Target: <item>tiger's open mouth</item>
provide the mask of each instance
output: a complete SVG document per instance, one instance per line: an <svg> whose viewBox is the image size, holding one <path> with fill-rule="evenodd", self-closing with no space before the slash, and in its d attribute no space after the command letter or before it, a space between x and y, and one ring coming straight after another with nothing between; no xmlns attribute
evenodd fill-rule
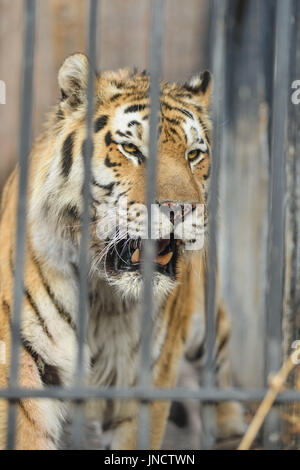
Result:
<svg viewBox="0 0 300 470"><path fill-rule="evenodd" d="M128 272L141 270L143 258L143 253L144 241L141 239L126 239L121 241L108 252L107 262L115 272ZM176 264L178 252L178 245L179 241L174 239L172 234L170 239L160 239L156 241L156 250L155 267L157 271L174 279L176 271Z"/></svg>

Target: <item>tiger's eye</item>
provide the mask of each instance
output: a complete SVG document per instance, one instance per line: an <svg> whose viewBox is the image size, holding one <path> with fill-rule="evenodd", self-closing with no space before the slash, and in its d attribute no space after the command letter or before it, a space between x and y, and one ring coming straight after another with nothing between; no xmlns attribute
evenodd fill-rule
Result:
<svg viewBox="0 0 300 470"><path fill-rule="evenodd" d="M188 153L188 157L189 161L193 162L194 161L198 158L200 154L200 150L199 149L195 149L193 150Z"/></svg>
<svg viewBox="0 0 300 470"><path fill-rule="evenodd" d="M134 144L130 143L126 144L122 144L123 149L128 153L132 153L132 154L137 152L137 148Z"/></svg>

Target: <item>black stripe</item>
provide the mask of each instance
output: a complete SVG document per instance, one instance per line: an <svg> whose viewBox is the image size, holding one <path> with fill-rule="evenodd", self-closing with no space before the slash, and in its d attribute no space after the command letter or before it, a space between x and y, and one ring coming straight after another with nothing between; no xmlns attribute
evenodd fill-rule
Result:
<svg viewBox="0 0 300 470"><path fill-rule="evenodd" d="M195 104L194 102L193 105L197 111L199 113L203 113L203 107Z"/></svg>
<svg viewBox="0 0 300 470"><path fill-rule="evenodd" d="M180 121L180 119L170 118L166 116L163 116L163 120L164 119L171 124L180 126L183 118L182 117Z"/></svg>
<svg viewBox="0 0 300 470"><path fill-rule="evenodd" d="M70 263L75 277L76 277L77 280L79 280L79 269L77 265L73 262L74 263Z"/></svg>
<svg viewBox="0 0 300 470"><path fill-rule="evenodd" d="M122 137L127 137L125 136L127 135L122 132L118 130L117 132L116 130L116 134L117 134Z"/></svg>
<svg viewBox="0 0 300 470"><path fill-rule="evenodd" d="M37 307L37 306L28 290L25 287L24 292L24 293L33 310L40 322L44 332L52 341L54 339L53 338L48 329L46 325L45 321L41 316ZM12 271L13 277L14 275L14 271L12 259L12 250L10 253L10 266ZM9 308L8 304L4 301L3 304L7 308Z"/></svg>
<svg viewBox="0 0 300 470"><path fill-rule="evenodd" d="M194 120L193 115L188 111L182 108L176 108L177 110L191 119Z"/></svg>
<svg viewBox="0 0 300 470"><path fill-rule="evenodd" d="M63 144L62 152L63 156L62 163L62 173L65 178L67 178L70 172L72 166L73 160L73 153L74 139L76 132L74 131L68 135Z"/></svg>
<svg viewBox="0 0 300 470"><path fill-rule="evenodd" d="M118 202L121 197L127 194L127 191L126 190L118 194L117 198L115 199L115 203Z"/></svg>
<svg viewBox="0 0 300 470"><path fill-rule="evenodd" d="M55 366L45 363L44 366L44 370L42 376L42 380L45 385L50 386L57 386L61 385L61 380L58 372L58 368Z"/></svg>
<svg viewBox="0 0 300 470"><path fill-rule="evenodd" d="M117 93L115 94L110 97L109 102L113 102L117 100L119 97L123 96L122 93Z"/></svg>
<svg viewBox="0 0 300 470"><path fill-rule="evenodd" d="M62 218L66 218L69 222L71 220L77 222L80 218L79 210L77 206L69 204L62 209L60 213Z"/></svg>
<svg viewBox="0 0 300 470"><path fill-rule="evenodd" d="M41 375L41 373L44 361L42 359L38 354L33 348L30 342L21 335L21 342L23 347L27 353L31 356L35 363Z"/></svg>
<svg viewBox="0 0 300 470"><path fill-rule="evenodd" d="M91 368L95 367L95 366L103 352L103 347L100 347L98 351L92 356L90 360L90 364Z"/></svg>
<svg viewBox="0 0 300 470"><path fill-rule="evenodd" d="M105 143L108 148L113 142L112 137L112 136L110 131L108 131L105 136Z"/></svg>
<svg viewBox="0 0 300 470"><path fill-rule="evenodd" d="M165 101L161 101L161 104L167 109L171 111L177 111L185 115L191 119L194 120L193 115L187 110L182 108L176 107L174 107L170 105L166 102Z"/></svg>
<svg viewBox="0 0 300 470"><path fill-rule="evenodd" d="M130 121L128 125L128 127L131 127L135 125L141 125L138 121L134 120L132 121Z"/></svg>
<svg viewBox="0 0 300 470"><path fill-rule="evenodd" d="M207 172L204 176L203 174L203 179L206 180L210 177L211 169L211 165L209 165Z"/></svg>
<svg viewBox="0 0 300 470"><path fill-rule="evenodd" d="M175 135L180 138L180 134L178 132L174 127L170 127L170 131Z"/></svg>
<svg viewBox="0 0 300 470"><path fill-rule="evenodd" d="M8 317L9 321L11 321L11 312L9 304L4 300L2 302L3 309L4 309L6 314Z"/></svg>
<svg viewBox="0 0 300 470"><path fill-rule="evenodd" d="M0 199L0 216L1 218L6 208L6 203L10 193L10 189L14 180L15 173L16 171L14 170L9 177L4 188L3 189Z"/></svg>
<svg viewBox="0 0 300 470"><path fill-rule="evenodd" d="M177 100L181 98L186 99L190 99L192 98L192 94L190 93L178 92L174 95L174 99ZM172 97L173 99L173 96Z"/></svg>
<svg viewBox="0 0 300 470"><path fill-rule="evenodd" d="M192 362L200 360L202 358L203 358L205 351L205 346L203 341L198 347L194 355L186 354L186 358L190 361Z"/></svg>
<svg viewBox="0 0 300 470"><path fill-rule="evenodd" d="M71 241L75 246L77 243L77 235L79 231L80 227L80 213L78 207L74 205L69 204L61 209L59 213L57 229L60 231L62 237Z"/></svg>
<svg viewBox="0 0 300 470"><path fill-rule="evenodd" d="M45 322L40 313L36 304L27 288L25 288L24 291L24 293L28 301L39 321L45 334L52 340L53 340L53 337L49 331Z"/></svg>
<svg viewBox="0 0 300 470"><path fill-rule="evenodd" d="M107 125L108 120L108 116L106 115L102 115L95 121L95 125L94 127L95 133L99 132L101 130Z"/></svg>
<svg viewBox="0 0 300 470"><path fill-rule="evenodd" d="M62 109L60 108L59 108L56 115L57 115L57 121L60 121L64 119L64 113Z"/></svg>
<svg viewBox="0 0 300 470"><path fill-rule="evenodd" d="M91 196L93 205L94 207L100 205L101 203L100 201L93 196Z"/></svg>
<svg viewBox="0 0 300 470"><path fill-rule="evenodd" d="M111 161L108 154L107 154L104 162L106 166L110 168L113 167L117 167L121 166L121 163L116 163Z"/></svg>
<svg viewBox="0 0 300 470"><path fill-rule="evenodd" d="M132 358L136 357L135 356L139 351L141 344L141 336L136 343L135 343L131 349L130 356Z"/></svg>
<svg viewBox="0 0 300 470"><path fill-rule="evenodd" d="M208 144L210 144L210 139L208 135L208 131L206 126L202 119L200 118L202 117L198 117L198 119L203 131Z"/></svg>
<svg viewBox="0 0 300 470"><path fill-rule="evenodd" d="M144 110L144 109L149 107L149 105L143 104L135 104L126 108L124 112L126 113L130 113Z"/></svg>
<svg viewBox="0 0 300 470"><path fill-rule="evenodd" d="M62 385L59 375L57 367L46 363L38 353L34 349L29 341L22 336L21 339L23 348L25 349L27 353L31 356L34 361L36 365L42 380L43 384L48 386L55 385Z"/></svg>
<svg viewBox="0 0 300 470"><path fill-rule="evenodd" d="M221 369L227 361L227 358L224 357L222 358L218 361L216 367L214 364L215 370L215 374L217 374L218 375Z"/></svg>
<svg viewBox="0 0 300 470"><path fill-rule="evenodd" d="M51 288L48 284L44 276L40 265L37 259L33 256L32 257L36 266L43 285L48 295L59 314L64 321L68 323L73 330L76 331L76 326L69 312L67 312L62 304L56 298L54 293Z"/></svg>
<svg viewBox="0 0 300 470"><path fill-rule="evenodd" d="M110 420L103 423L102 428L103 431L114 430L120 426L127 422L131 422L133 421L133 417L126 417L128 418L123 418L114 420Z"/></svg>
<svg viewBox="0 0 300 470"><path fill-rule="evenodd" d="M61 101L65 101L66 100L68 96L67 95L63 89L61 89Z"/></svg>
<svg viewBox="0 0 300 470"><path fill-rule="evenodd" d="M175 108L165 101L161 101L161 106L165 107L168 110L173 111L177 109L175 106Z"/></svg>
<svg viewBox="0 0 300 470"><path fill-rule="evenodd" d="M219 355L221 354L223 350L226 346L229 340L229 335L225 335L221 340L218 346L216 354L216 359L218 360Z"/></svg>
<svg viewBox="0 0 300 470"><path fill-rule="evenodd" d="M169 417L169 420L176 424L179 428L183 428L188 426L189 422L189 416L187 410L184 405L180 402L174 401L171 405Z"/></svg>
<svg viewBox="0 0 300 470"><path fill-rule="evenodd" d="M112 182L106 185L103 185L94 180L93 179L92 184L98 187L107 191L106 197L107 196L111 195L113 189L115 185L115 182Z"/></svg>
<svg viewBox="0 0 300 470"><path fill-rule="evenodd" d="M175 97L176 96L168 95L168 98L174 101L175 106L179 106L180 103L181 107L181 108L185 109L187 104L187 102L186 101ZM199 113L201 110L201 106L196 105L198 104L192 103L193 109L196 109Z"/></svg>
<svg viewBox="0 0 300 470"><path fill-rule="evenodd" d="M25 406L22 400L18 399L20 400L17 400L17 403L23 413L23 414L28 421L34 426L36 426L36 423L30 415L25 407Z"/></svg>
<svg viewBox="0 0 300 470"><path fill-rule="evenodd" d="M166 128L165 131L166 139L162 142L168 142L166 141L171 140L173 142L175 142L175 140L174 136L170 134L170 133Z"/></svg>
<svg viewBox="0 0 300 470"><path fill-rule="evenodd" d="M117 88L119 89L123 89L125 85L126 84L122 81L112 80L111 83L112 84Z"/></svg>

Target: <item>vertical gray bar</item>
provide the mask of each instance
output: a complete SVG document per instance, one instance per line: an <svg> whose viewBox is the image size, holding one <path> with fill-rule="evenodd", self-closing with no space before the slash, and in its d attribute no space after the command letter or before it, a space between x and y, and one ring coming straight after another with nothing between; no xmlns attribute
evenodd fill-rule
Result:
<svg viewBox="0 0 300 470"><path fill-rule="evenodd" d="M91 163L93 152L93 127L94 93L94 82L96 67L96 52L98 0L89 0L88 31L88 47L89 69L87 95L86 138L83 147L84 159L83 157L84 166L83 197L83 204L81 218L81 238L79 258L79 285L78 308L78 346L77 367L74 386L79 387L83 385L85 372L84 363L84 348L86 337L88 319L89 269L89 234L90 212L90 191L91 169ZM72 434L72 442L73 448L79 449L82 445L84 418L84 410L82 401L76 404L76 412L74 416Z"/></svg>
<svg viewBox="0 0 300 470"><path fill-rule="evenodd" d="M300 141L299 137L300 133L300 107L296 105L291 98L289 105L288 114L288 142L287 169L286 194L288 210L287 216L286 265L289 266L285 282L286 290L284 301L285 308L283 311L284 353L285 359L290 355L292 343L300 338L300 328L299 315L295 314L300 305L300 195L299 191L300 187ZM292 0L292 24L290 53L294 60L290 60L290 71L291 83L300 78L300 2L297 0ZM295 403L287 405L284 409L284 413L292 415L295 419L299 412L299 405ZM291 438L291 443L288 449L300 449L300 433L290 434ZM293 388L297 386L297 374L291 374L287 383ZM289 431L289 424L285 423L283 432Z"/></svg>
<svg viewBox="0 0 300 470"><path fill-rule="evenodd" d="M9 387L17 387L19 364L20 334L21 317L23 296L24 268L25 255L26 225L27 195L29 158L32 130L33 88L33 73L34 57L35 35L35 0L25 0L23 12L23 49L22 64L21 97L20 132L19 151L19 180L18 197L16 247L14 264L15 266L15 276L13 293L14 297L14 305L11 329L12 333L11 340L11 353L10 374ZM7 449L13 449L15 444L15 435L16 415L17 411L15 403L11 403L9 409L8 422Z"/></svg>
<svg viewBox="0 0 300 470"><path fill-rule="evenodd" d="M163 22L164 16L164 0L151 0L151 21L150 54L150 76L151 80L150 93L151 106L150 123L149 148L149 159L147 163L146 194L148 221L148 239L145 240L145 245L143 269L144 283L144 308L141 325L141 354L140 387L147 387L151 386L151 355L153 308L153 299L152 284L154 267L155 249L155 240L151 240L151 206L155 203L156 197L157 144L160 102L160 77L161 71L162 49ZM150 430L149 408L147 404L141 404L139 428L138 445L139 449L147 449L149 446L149 428Z"/></svg>
<svg viewBox="0 0 300 470"><path fill-rule="evenodd" d="M266 382L270 373L280 370L282 360L282 317L285 261L285 184L286 174L285 161L287 126L287 113L290 87L289 64L290 59L291 15L291 0L277 0L276 9L275 52L274 75L271 147L269 209L269 225L267 271L268 279L266 298L266 362L265 366ZM273 409L270 413L264 429L264 449L278 448L280 439L280 419L277 411Z"/></svg>
<svg viewBox="0 0 300 470"><path fill-rule="evenodd" d="M225 47L225 17L227 9L227 0L212 0L211 13L212 17L211 26L212 58L212 69L214 80L214 88L212 106L213 134L212 166L208 206L209 222L209 239L207 253L207 265L206 288L205 296L206 298L206 361L204 375L204 387L214 387L215 324L216 306L216 279L218 259L217 247L218 227L217 217L218 211L220 160L222 149L222 141L223 133L221 124L224 122L225 71L224 67ZM214 446L213 423L214 425L214 405L203 405L203 438L202 447L206 449L212 449Z"/></svg>

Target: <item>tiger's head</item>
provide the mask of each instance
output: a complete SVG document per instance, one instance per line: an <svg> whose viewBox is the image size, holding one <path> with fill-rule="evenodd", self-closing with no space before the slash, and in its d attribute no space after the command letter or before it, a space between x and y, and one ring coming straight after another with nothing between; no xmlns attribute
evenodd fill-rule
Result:
<svg viewBox="0 0 300 470"><path fill-rule="evenodd" d="M95 74L93 128L93 153L91 165L91 223L90 244L92 273L106 279L109 284L116 286L122 295L140 296L142 286L141 263L143 256L143 242L147 217L145 205L146 168L149 157L150 78L145 74L122 69L116 72L107 72L100 75ZM157 203L153 210L153 220L152 235L156 240L157 251L155 260L154 293L160 295L169 291L176 283L182 258L193 254L193 250L200 249L194 233L202 235L206 217L205 206L210 165L210 140L211 126L209 118L209 110L211 91L211 74L206 71L182 85L165 82L161 84L160 109L157 147L158 151L157 174ZM85 152L87 100L86 96L89 66L86 55L76 54L67 58L59 70L58 80L62 98L52 117L46 135L48 158L39 157L39 164L43 169L43 177L38 183L43 185L44 198L33 188L32 203L39 209L58 235L64 250L67 246L76 261L80 236L80 216L82 208L82 192Z"/></svg>

